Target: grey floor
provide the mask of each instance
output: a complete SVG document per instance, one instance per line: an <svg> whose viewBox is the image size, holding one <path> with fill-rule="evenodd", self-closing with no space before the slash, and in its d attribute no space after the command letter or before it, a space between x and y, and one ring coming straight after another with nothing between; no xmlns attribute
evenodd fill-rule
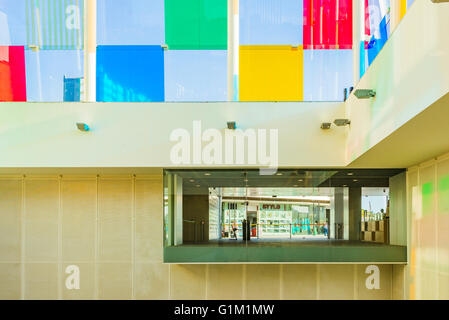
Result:
<svg viewBox="0 0 449 320"><path fill-rule="evenodd" d="M360 241L339 240L317 239L305 238L307 239L295 238L291 239L287 238L275 239L277 238L261 239L253 238L249 241L244 241L240 238L237 240L225 239L217 240L213 240L206 242L186 242L181 246L192 246L213 247L217 246L236 247L246 246L259 247L309 247L346 246L368 247L377 246L390 246L385 244L379 243Z"/></svg>

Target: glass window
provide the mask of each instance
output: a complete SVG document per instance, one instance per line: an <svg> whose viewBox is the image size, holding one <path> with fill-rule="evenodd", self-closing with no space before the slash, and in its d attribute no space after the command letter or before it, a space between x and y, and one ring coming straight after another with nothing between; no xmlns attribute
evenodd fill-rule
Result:
<svg viewBox="0 0 449 320"><path fill-rule="evenodd" d="M165 43L164 1L165 0L128 0L124 1L118 0L97 0L97 41L98 45L161 45Z"/></svg>
<svg viewBox="0 0 449 320"><path fill-rule="evenodd" d="M227 0L165 0L165 20L166 42L171 50L194 50L198 49L211 50L227 50Z"/></svg>
<svg viewBox="0 0 449 320"><path fill-rule="evenodd" d="M165 101L197 101L201 102L208 101L227 101L227 51L221 50L169 50L165 52L165 80L166 84L165 91Z"/></svg>
<svg viewBox="0 0 449 320"><path fill-rule="evenodd" d="M29 1L5 0L0 0L0 46L23 46L27 44L27 14L26 7L29 3Z"/></svg>
<svg viewBox="0 0 449 320"><path fill-rule="evenodd" d="M240 0L240 26L240 45L302 45L303 37L302 31L303 27L303 8L301 0Z"/></svg>
<svg viewBox="0 0 449 320"><path fill-rule="evenodd" d="M344 97L344 88L348 88L352 86L353 80L353 50L337 50L331 49L329 50L304 50L304 101L341 101Z"/></svg>
<svg viewBox="0 0 449 320"><path fill-rule="evenodd" d="M108 102L157 102L164 101L164 55L161 46L97 46L97 101Z"/></svg>
<svg viewBox="0 0 449 320"><path fill-rule="evenodd" d="M293 48L290 46L240 46L240 86L239 93L240 101L303 101L303 96L302 72L303 66L303 50L299 48Z"/></svg>
<svg viewBox="0 0 449 320"><path fill-rule="evenodd" d="M0 101L26 101L26 89L25 66L25 51L23 46L0 46Z"/></svg>
<svg viewBox="0 0 449 320"><path fill-rule="evenodd" d="M26 64L27 101L32 101L57 102L64 101L64 90L65 78L75 78L79 79L83 78L84 68L84 53L80 50L45 50L39 51L27 50L25 54ZM80 96L82 88L78 87L78 93L72 93L72 95Z"/></svg>

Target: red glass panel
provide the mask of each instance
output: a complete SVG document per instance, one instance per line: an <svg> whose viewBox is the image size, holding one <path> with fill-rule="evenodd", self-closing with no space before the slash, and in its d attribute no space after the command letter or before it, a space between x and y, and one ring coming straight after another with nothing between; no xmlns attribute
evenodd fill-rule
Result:
<svg viewBox="0 0 449 320"><path fill-rule="evenodd" d="M0 101L26 101L26 85L24 46L0 46Z"/></svg>
<svg viewBox="0 0 449 320"><path fill-rule="evenodd" d="M352 0L304 0L303 34L304 44L304 49L352 49Z"/></svg>

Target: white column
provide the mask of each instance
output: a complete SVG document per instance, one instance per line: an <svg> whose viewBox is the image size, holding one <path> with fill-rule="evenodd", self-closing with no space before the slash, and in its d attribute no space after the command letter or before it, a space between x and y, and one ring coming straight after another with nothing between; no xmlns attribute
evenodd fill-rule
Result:
<svg viewBox="0 0 449 320"><path fill-rule="evenodd" d="M353 86L356 86L360 79L360 50L361 38L364 31L364 2L359 0L353 0Z"/></svg>
<svg viewBox="0 0 449 320"><path fill-rule="evenodd" d="M392 34L396 28L398 26L401 19L401 0L394 0L396 1L391 1L390 14L390 34Z"/></svg>
<svg viewBox="0 0 449 320"><path fill-rule="evenodd" d="M174 189L173 187L174 193L174 217L173 221L174 225L174 246L183 244L183 190L182 186L183 186L182 178L178 175L174 175Z"/></svg>
<svg viewBox="0 0 449 320"><path fill-rule="evenodd" d="M236 101L238 96L238 87L235 87L238 85L239 65L239 0L228 0L228 66L228 101Z"/></svg>
<svg viewBox="0 0 449 320"><path fill-rule="evenodd" d="M96 38L97 10L97 0L85 0L84 25L85 25L84 38L84 46L85 56L84 58L85 64L84 68L85 72L85 101L90 102L96 102L96 47L97 43Z"/></svg>

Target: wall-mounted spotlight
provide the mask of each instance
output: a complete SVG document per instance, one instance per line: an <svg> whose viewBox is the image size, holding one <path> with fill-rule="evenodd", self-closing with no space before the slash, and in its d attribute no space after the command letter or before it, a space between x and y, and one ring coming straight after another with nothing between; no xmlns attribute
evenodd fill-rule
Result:
<svg viewBox="0 0 449 320"><path fill-rule="evenodd" d="M77 128L81 131L86 132L90 130L89 126L87 124L83 123L76 123Z"/></svg>
<svg viewBox="0 0 449 320"><path fill-rule="evenodd" d="M321 125L321 129L326 130L330 129L332 124L330 123L322 123Z"/></svg>
<svg viewBox="0 0 449 320"><path fill-rule="evenodd" d="M350 123L352 122L348 119L336 119L334 122L335 125L338 126L344 126L352 124Z"/></svg>
<svg viewBox="0 0 449 320"><path fill-rule="evenodd" d="M376 96L376 92L375 90L367 89L357 89L356 91L355 89L354 95L359 99L366 99L373 98Z"/></svg>
<svg viewBox="0 0 449 320"><path fill-rule="evenodd" d="M230 130L235 130L236 128L236 122L234 121L231 121L227 122L227 128Z"/></svg>

